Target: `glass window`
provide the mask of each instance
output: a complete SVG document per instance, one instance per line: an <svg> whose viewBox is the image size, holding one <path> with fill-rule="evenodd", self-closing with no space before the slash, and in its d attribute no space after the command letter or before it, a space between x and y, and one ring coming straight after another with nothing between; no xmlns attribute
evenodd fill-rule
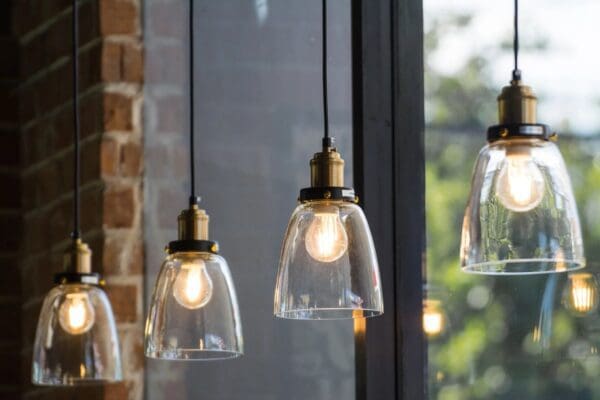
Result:
<svg viewBox="0 0 600 400"><path fill-rule="evenodd" d="M309 160L320 148L323 131L321 77L321 4L317 1L198 1L196 18L195 55L197 183L203 200L201 205L210 215L210 237L220 243L221 253L228 261L238 296L245 343L245 356L236 360L202 363L182 363L147 360L147 399L181 398L230 399L354 399L354 342L352 321L328 321L314 322L281 320L273 317L273 295L280 247L288 220L295 207L300 188L309 186ZM146 175L145 184L146 295L150 295L164 254L163 247L176 236L176 216L187 205L188 185L188 140L187 1L146 0L146 51L145 118ZM329 99L331 131L346 162L346 182L352 183L350 8L349 2L333 1L329 4Z"/></svg>
<svg viewBox="0 0 600 400"><path fill-rule="evenodd" d="M472 169L480 148L485 145L486 127L497 122L496 97L509 80L512 67L512 2L498 2L425 0L426 169L427 247L427 276L424 327L428 337L428 376L429 398L442 400L495 399L590 399L600 397L600 382L597 378L600 368L600 319L594 310L599 292L589 289L600 259L600 212L597 199L600 192L600 115L599 111L600 89L600 57L593 51L598 33L597 17L600 13L600 3L590 0L582 0L575 3L535 0L520 3L521 48L520 65L525 83L533 87L539 98L538 121L551 125L560 135L558 144L567 164L577 199L583 230L589 275L560 274L531 276L491 277L471 275L461 272L459 261L460 232Z"/></svg>

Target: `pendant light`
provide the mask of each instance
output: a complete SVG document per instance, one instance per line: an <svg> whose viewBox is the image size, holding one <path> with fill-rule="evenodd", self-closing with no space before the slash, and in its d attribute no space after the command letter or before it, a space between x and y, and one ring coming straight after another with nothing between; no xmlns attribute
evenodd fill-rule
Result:
<svg viewBox="0 0 600 400"><path fill-rule="evenodd" d="M598 283L593 274L585 272L577 272L569 274L567 283L563 291L562 302L566 309L573 315L579 317L590 315L596 311L600 302L600 297Z"/></svg>
<svg viewBox="0 0 600 400"><path fill-rule="evenodd" d="M311 187L300 190L299 203L290 219L283 243L274 297L274 314L279 317L293 319L344 319L376 316L383 313L383 302L377 258L369 227L363 211L359 206L353 189L344 187L344 161L333 145L335 140L328 133L327 76L327 17L326 0L322 0L322 66L324 121L324 135L321 152L316 153L310 162Z"/></svg>
<svg viewBox="0 0 600 400"><path fill-rule="evenodd" d="M167 256L159 272L146 322L145 335L145 353L147 357L171 360L217 360L237 357L243 355L243 342L240 317L235 291L227 262L218 253L219 248L217 242L209 240L208 230L209 216L199 206L200 199L196 196L195 183L194 126L194 113L193 0L189 1L190 108L190 167L191 191L188 209L182 211L178 218L178 240L170 242L167 247Z"/></svg>
<svg viewBox="0 0 600 400"><path fill-rule="evenodd" d="M532 274L558 272L579 269L585 266L582 236L576 205L568 175L561 155L555 143L557 136L548 126L537 122L536 115L536 98L531 88L522 83L521 72L518 68L518 0L515 0L514 27L514 68L510 85L503 88L498 98L499 124L489 127L487 134L488 143L480 152L473 174L471 192L464 216L461 249L461 266L465 272L488 274Z"/></svg>
<svg viewBox="0 0 600 400"><path fill-rule="evenodd" d="M38 385L67 386L95 383L120 381L122 377L118 338L113 313L108 299L101 287L104 283L99 274L91 272L91 252L87 244L82 241L80 231L80 157L78 101L78 22L77 0L72 0L72 26L73 44L72 48L73 78L74 154L74 195L72 244L64 255L64 272L54 276L56 285L45 297L39 317L34 344L32 372L32 383Z"/></svg>

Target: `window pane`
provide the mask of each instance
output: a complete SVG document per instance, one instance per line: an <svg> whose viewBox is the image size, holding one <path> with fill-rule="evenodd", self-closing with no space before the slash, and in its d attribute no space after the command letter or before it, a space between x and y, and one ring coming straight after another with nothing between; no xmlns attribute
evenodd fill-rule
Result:
<svg viewBox="0 0 600 400"><path fill-rule="evenodd" d="M429 331L428 380L430 399L591 399L600 397L600 383L596 377L600 371L600 320L597 312L581 316L565 303L565 294L572 294L578 284L566 274L510 277L491 277L468 275L460 271L459 254L461 227L473 166L480 148L484 146L486 127L497 123L496 97L509 80L512 67L512 2L498 2L425 0L426 126L427 289L424 328ZM597 200L600 189L600 165L598 151L600 144L600 75L600 58L593 51L598 33L597 17L600 12L598 1L582 0L575 4L555 1L534 0L520 3L521 56L520 62L524 83L532 86L539 98L538 121L549 125L560 133L559 146L569 170L579 208L588 262L587 272L596 274L600 257L600 211Z"/></svg>
<svg viewBox="0 0 600 400"><path fill-rule="evenodd" d="M309 158L320 149L323 130L321 78L321 1L265 0L196 1L196 55L195 59L197 182L202 204L210 216L210 237L220 243L221 253L228 261L237 291L245 343L245 355L237 360L202 363L147 362L147 395L149 399L320 399L354 399L354 347L352 322L313 322L280 320L273 317L273 293L280 247L286 226L301 188L309 185ZM188 114L187 1L146 0L146 27L145 144L146 148L145 213L147 260L146 294L150 295L164 254L163 247L176 237L176 216L188 203ZM346 161L347 183L351 184L352 162L351 158L350 3L332 0L329 4L329 97L331 130Z"/></svg>

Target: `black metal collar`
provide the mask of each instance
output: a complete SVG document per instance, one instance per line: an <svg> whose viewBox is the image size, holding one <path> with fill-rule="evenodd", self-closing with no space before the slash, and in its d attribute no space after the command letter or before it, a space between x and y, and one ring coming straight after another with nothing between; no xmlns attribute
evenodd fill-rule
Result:
<svg viewBox="0 0 600 400"><path fill-rule="evenodd" d="M181 252L206 252L214 254L218 254L219 248L218 242L214 241L206 240L177 240L175 241L171 241L167 247L167 252L170 254Z"/></svg>
<svg viewBox="0 0 600 400"><path fill-rule="evenodd" d="M488 127L487 136L488 143L494 142L498 140L514 138L535 138L543 140L549 140L557 135L551 131L549 126L544 124L503 124L501 125L496 125Z"/></svg>
<svg viewBox="0 0 600 400"><path fill-rule="evenodd" d="M316 200L340 200L355 203L359 200L358 199L353 189L344 187L310 187L301 189L299 199L300 202L304 202Z"/></svg>

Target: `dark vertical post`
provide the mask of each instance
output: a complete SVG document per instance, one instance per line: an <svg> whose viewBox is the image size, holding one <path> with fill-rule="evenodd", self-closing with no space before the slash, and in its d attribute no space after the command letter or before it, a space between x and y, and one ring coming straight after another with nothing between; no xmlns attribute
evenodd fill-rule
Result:
<svg viewBox="0 0 600 400"><path fill-rule="evenodd" d="M352 12L354 167L354 183L369 221L378 253L385 303L385 316L368 320L365 333L356 335L356 376L358 400L426 399L425 370L425 347L422 329L422 269L425 248L424 159L424 110L422 42L423 37L422 4L420 0L352 0Z"/></svg>

